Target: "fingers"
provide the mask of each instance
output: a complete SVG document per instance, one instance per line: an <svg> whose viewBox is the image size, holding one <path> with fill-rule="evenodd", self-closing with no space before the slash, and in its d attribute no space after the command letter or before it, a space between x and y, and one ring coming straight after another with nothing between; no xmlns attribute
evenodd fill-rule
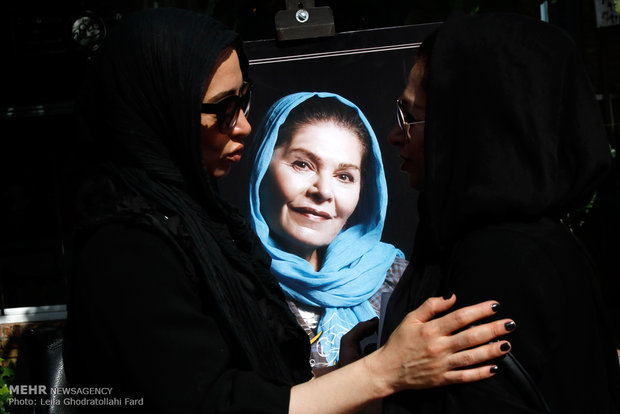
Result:
<svg viewBox="0 0 620 414"><path fill-rule="evenodd" d="M487 323L469 328L450 337L448 347L453 351L457 351L473 347L478 345L487 343L506 335L516 329L516 324L510 319L504 319Z"/></svg>
<svg viewBox="0 0 620 414"><path fill-rule="evenodd" d="M446 299L435 297L429 298L420 306L416 309L412 311L407 315L407 319L412 319L421 322L426 322L431 320L436 314L444 312L454 305L457 297L453 294L450 298Z"/></svg>
<svg viewBox="0 0 620 414"><path fill-rule="evenodd" d="M511 347L509 341L500 341L457 353L452 355L449 359L449 364L453 369L446 372L444 378L447 384L473 382L492 377L498 372L498 366L493 364L488 364L481 366L476 366L472 368L458 369L464 367L481 364L490 360L498 358L510 352Z"/></svg>
<svg viewBox="0 0 620 414"><path fill-rule="evenodd" d="M448 371L444 376L444 381L442 385L454 384L459 383L466 383L478 381L492 377L498 371L498 367L495 365L486 365L484 366L462 370Z"/></svg>
<svg viewBox="0 0 620 414"><path fill-rule="evenodd" d="M455 353L449 356L448 361L448 365L450 370L478 365L500 357L511 351L511 344L507 341L500 341L483 345L470 349Z"/></svg>
<svg viewBox="0 0 620 414"><path fill-rule="evenodd" d="M437 325L437 329L442 333L446 335L469 326L479 320L490 316L496 313L499 309L499 304L495 301L487 301L478 304L462 308L452 312L434 321Z"/></svg>

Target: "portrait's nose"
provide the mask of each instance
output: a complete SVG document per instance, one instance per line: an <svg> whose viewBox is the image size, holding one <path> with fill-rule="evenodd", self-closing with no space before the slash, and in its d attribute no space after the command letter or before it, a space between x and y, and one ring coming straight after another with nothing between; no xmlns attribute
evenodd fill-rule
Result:
<svg viewBox="0 0 620 414"><path fill-rule="evenodd" d="M252 128L250 124L243 111L240 109L236 124L230 133L231 138L239 140L244 138L248 136L251 132Z"/></svg>
<svg viewBox="0 0 620 414"><path fill-rule="evenodd" d="M330 174L322 173L318 172L315 176L315 180L309 190L309 194L316 202L320 202L329 201L333 199L333 185L332 180Z"/></svg>
<svg viewBox="0 0 620 414"><path fill-rule="evenodd" d="M389 133L387 138L390 144L400 147L404 146L407 141L403 131L398 125L395 125Z"/></svg>

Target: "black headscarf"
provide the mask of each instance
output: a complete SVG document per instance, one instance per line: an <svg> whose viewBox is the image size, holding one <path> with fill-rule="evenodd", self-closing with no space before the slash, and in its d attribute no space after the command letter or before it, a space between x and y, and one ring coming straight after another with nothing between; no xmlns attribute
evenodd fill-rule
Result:
<svg viewBox="0 0 620 414"><path fill-rule="evenodd" d="M500 222L535 220L543 216L559 218L588 202L610 164L609 148L598 106L575 44L564 32L550 24L524 16L505 14L482 14L446 22L439 30L434 41L428 68L425 135L426 189L421 199L420 208L425 226L425 243L431 243L435 251L446 251L464 232Z"/></svg>
<svg viewBox="0 0 620 414"><path fill-rule="evenodd" d="M163 229L163 234L181 245L191 261L198 264L196 273L200 276L224 319L219 321L231 341L245 353L246 361L263 375L289 383L305 380L310 374L307 361L309 352L306 335L298 326L286 306L283 294L269 270L269 259L254 234L240 214L219 196L214 178L208 175L204 165L201 136L200 106L207 88L207 82L218 56L225 48L233 47L239 55L243 76L247 77L247 64L238 35L210 17L180 9L155 9L139 12L123 19L110 35L93 64L87 87L77 106L76 115L82 121L84 154L87 162L96 166L96 178L89 180L81 198L79 232L87 233L102 223L121 220ZM154 211L180 218L181 226L164 228L153 221ZM299 353L281 352L282 348L303 350Z"/></svg>

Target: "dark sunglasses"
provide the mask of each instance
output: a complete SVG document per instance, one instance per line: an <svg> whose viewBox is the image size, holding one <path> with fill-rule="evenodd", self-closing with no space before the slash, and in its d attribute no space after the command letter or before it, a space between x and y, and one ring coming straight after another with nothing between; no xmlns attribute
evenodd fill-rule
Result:
<svg viewBox="0 0 620 414"><path fill-rule="evenodd" d="M232 95L225 98L216 103L201 103L201 113L210 114L215 114L217 117L218 128L221 133L226 134L230 133L236 125L240 111L242 110L247 117L250 109L250 104L252 92L252 81L247 81L242 84L239 95Z"/></svg>
<svg viewBox="0 0 620 414"><path fill-rule="evenodd" d="M397 118L399 127L401 128L407 141L411 141L411 130L413 126L425 123L425 119L420 121L415 119L412 115L408 113L404 106L402 99L396 99L397 107Z"/></svg>

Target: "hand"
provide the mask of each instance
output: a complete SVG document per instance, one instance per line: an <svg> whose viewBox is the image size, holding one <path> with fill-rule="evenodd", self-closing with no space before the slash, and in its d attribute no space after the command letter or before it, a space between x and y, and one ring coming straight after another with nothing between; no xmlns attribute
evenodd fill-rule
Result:
<svg viewBox="0 0 620 414"><path fill-rule="evenodd" d="M406 389L422 389L457 383L471 382L491 377L498 368L493 364L471 367L499 357L510 351L510 344L506 341L490 342L512 331L515 326L513 321L506 319L483 324L463 330L478 320L493 315L499 307L496 301L489 301L457 310L437 319L431 320L435 315L446 311L455 304L456 298L454 294L450 299L431 298L418 308L407 315L392 334L384 346L364 360L371 365L369 369L381 377L390 393Z"/></svg>

